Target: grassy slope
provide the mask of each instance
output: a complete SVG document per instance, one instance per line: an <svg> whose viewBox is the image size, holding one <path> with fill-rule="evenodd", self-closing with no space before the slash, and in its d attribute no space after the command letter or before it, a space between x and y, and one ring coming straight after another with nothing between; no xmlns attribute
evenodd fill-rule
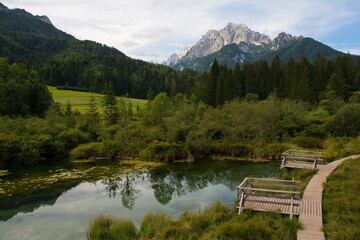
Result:
<svg viewBox="0 0 360 240"><path fill-rule="evenodd" d="M326 235L326 239L359 239L360 233L360 159L349 159L339 166L329 177L324 187L323 205L324 221L324 231Z"/></svg>
<svg viewBox="0 0 360 240"><path fill-rule="evenodd" d="M100 108L101 108L101 103L103 96L102 94L93 93L87 92L81 92L69 90L59 90L55 88L57 87L48 86L49 91L51 92L55 102L57 102L61 104L62 105L66 105L69 101L71 105L73 110L77 110L84 113L89 106L89 100L91 96L92 95L93 95L96 101L96 105ZM127 102L131 102L131 103L135 108L137 106L142 107L146 104L147 100L138 99L130 98L122 98ZM120 99L120 97L117 98Z"/></svg>

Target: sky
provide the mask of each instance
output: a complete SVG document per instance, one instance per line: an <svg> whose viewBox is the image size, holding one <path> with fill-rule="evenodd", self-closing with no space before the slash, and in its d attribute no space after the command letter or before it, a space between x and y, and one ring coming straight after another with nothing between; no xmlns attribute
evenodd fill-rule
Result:
<svg viewBox="0 0 360 240"><path fill-rule="evenodd" d="M273 39L282 31L297 36L311 37L343 52L360 55L360 0L224 0L86 0L1 0L3 4L9 8L22 8L35 15L47 15L57 28L81 40L92 40L116 48L131 57L160 63L168 58L174 52L178 53L186 46L193 46L210 29L220 30L228 23L244 23L251 29L267 35Z"/></svg>

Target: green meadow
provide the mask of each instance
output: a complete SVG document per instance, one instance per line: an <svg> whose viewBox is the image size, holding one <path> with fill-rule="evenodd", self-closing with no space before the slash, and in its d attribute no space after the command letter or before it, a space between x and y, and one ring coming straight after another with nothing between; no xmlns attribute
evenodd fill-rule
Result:
<svg viewBox="0 0 360 240"><path fill-rule="evenodd" d="M102 108L102 100L104 95L96 93L87 92L83 92L70 90L59 90L55 87L51 86L48 86L49 91L51 92L53 97L54 101L59 103L63 106L64 106L69 102L71 105L73 110L77 110L80 112L84 113L89 107L89 103L91 95L93 95L95 99L97 107ZM135 109L137 106L142 107L147 103L147 100L131 98L122 97L117 97L118 101L121 98L126 102L129 103L130 102Z"/></svg>

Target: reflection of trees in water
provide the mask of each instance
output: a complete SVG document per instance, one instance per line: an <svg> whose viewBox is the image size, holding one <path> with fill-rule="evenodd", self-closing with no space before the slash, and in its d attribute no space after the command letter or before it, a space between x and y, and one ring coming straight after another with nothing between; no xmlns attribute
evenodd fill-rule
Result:
<svg viewBox="0 0 360 240"><path fill-rule="evenodd" d="M101 181L105 186L106 191L109 197L115 198L118 195L122 196L121 197L123 206L131 210L135 203L136 198L140 191L136 189L136 183L135 183L137 179L143 179L143 174L139 173L133 173L131 174L127 174L124 176L118 177L111 179L106 179Z"/></svg>
<svg viewBox="0 0 360 240"><path fill-rule="evenodd" d="M123 176L111 179L103 180L102 183L106 185L106 190L109 197L115 197L121 195L123 206L131 210L134 205L136 199L140 192L136 188L136 184L141 181L150 182L154 193L154 196L161 205L167 205L175 196L181 196L204 189L210 184L215 185L222 184L226 186L232 191L236 190L237 185L248 175L261 176L269 173L269 168L263 165L252 164L251 168L245 167L241 163L237 164L218 163L209 162L201 164L168 164L165 166L151 168L147 173L135 173L127 174Z"/></svg>
<svg viewBox="0 0 360 240"><path fill-rule="evenodd" d="M158 202L164 205L169 203L174 196L181 196L191 192L195 192L206 188L210 183L215 185L220 184L231 185L231 187L235 186L235 190L238 183L238 181L234 182L233 170L229 170L227 165L222 168L215 168L212 166L202 166L202 168L198 168L195 166L178 167L169 165L166 169L162 168L154 169L150 171L150 177L149 181L152 183L152 187L154 191L154 195Z"/></svg>

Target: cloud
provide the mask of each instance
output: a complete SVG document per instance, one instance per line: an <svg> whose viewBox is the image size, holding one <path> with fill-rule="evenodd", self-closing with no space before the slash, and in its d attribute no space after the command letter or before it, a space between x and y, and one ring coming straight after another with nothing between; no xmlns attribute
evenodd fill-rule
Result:
<svg viewBox="0 0 360 240"><path fill-rule="evenodd" d="M133 41L127 41L123 43L122 44L122 45L128 48L134 47L139 45L139 44Z"/></svg>
<svg viewBox="0 0 360 240"><path fill-rule="evenodd" d="M345 53L349 53L355 55L359 55L360 57L360 48L356 48L352 49L344 49L338 50Z"/></svg>
<svg viewBox="0 0 360 240"><path fill-rule="evenodd" d="M17 7L22 8L36 15L47 15L55 26L64 31L71 34L80 39L89 39L115 47L126 54L148 60L163 59L175 52L179 52L185 45L193 45L210 29L222 29L228 22L245 23L252 29L268 35L272 38L276 37L279 32L284 31L291 34L309 36L318 39L328 38L345 26L360 24L360 1L354 0L306 0L298 1L276 0L271 1L257 0L195 0L109 0L105 1L95 0L51 0L3 0L3 4L11 8ZM348 49L355 47L347 45Z"/></svg>
<svg viewBox="0 0 360 240"><path fill-rule="evenodd" d="M146 39L158 39L162 37L170 35L172 32L173 31L169 28L165 27L149 27L145 28L139 29L132 33L131 36L135 38Z"/></svg>

